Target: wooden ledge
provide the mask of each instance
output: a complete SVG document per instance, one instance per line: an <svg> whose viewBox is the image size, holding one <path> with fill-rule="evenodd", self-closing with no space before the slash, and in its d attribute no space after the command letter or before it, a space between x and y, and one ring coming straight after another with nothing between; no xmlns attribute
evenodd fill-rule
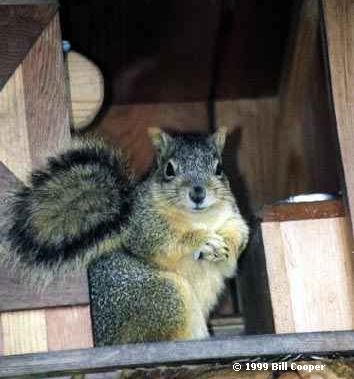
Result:
<svg viewBox="0 0 354 379"><path fill-rule="evenodd" d="M233 360L256 357L265 358L302 354L306 357L317 355L329 356L335 353L345 356L352 356L354 352L354 331L345 331L341 332L331 332L267 335L241 336L230 338L209 339L202 341L167 342L127 345L46 353L0 357L0 379L23 378L43 378L51 376L70 375L81 373L103 372L126 368L142 368L162 366L174 366L184 364L197 364L219 362L232 362Z"/></svg>
<svg viewBox="0 0 354 379"><path fill-rule="evenodd" d="M344 217L344 207L341 200L328 200L322 201L296 203L286 203L270 205L265 206L261 212L260 217L263 222L279 222L295 220L315 219L339 217Z"/></svg>

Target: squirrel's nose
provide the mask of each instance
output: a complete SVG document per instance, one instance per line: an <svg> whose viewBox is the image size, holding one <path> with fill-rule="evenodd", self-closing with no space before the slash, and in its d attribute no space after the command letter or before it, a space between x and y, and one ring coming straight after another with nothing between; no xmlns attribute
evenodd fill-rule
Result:
<svg viewBox="0 0 354 379"><path fill-rule="evenodd" d="M191 200L197 204L199 204L203 202L206 196L206 192L204 187L200 186L195 186L190 190L189 195Z"/></svg>

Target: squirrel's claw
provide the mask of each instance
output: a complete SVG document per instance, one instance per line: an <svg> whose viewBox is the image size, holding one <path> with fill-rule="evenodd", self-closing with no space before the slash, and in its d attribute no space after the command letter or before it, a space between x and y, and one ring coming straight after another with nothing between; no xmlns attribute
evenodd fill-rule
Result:
<svg viewBox="0 0 354 379"><path fill-rule="evenodd" d="M203 245L199 251L193 253L194 259L202 259L207 260L211 262L218 262L227 260L229 256L229 249L224 240L220 235L214 234L211 238L210 237L204 245Z"/></svg>

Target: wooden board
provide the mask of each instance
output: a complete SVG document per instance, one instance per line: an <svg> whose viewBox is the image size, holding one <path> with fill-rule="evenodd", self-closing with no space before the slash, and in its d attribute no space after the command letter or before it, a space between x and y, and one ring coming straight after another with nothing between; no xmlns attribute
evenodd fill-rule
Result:
<svg viewBox="0 0 354 379"><path fill-rule="evenodd" d="M304 333L281 335L243 336L222 338L199 341L172 342L126 345L80 350L54 352L43 354L30 354L26 355L0 358L0 379L24 378L43 378L47 376L66 375L89 372L112 371L116 369L127 368L166 366L220 362L231 362L236 359L258 357L269 358L275 356L297 355L301 353L306 356L315 355L329 355L335 353L346 356L354 354L354 331L341 332Z"/></svg>
<svg viewBox="0 0 354 379"><path fill-rule="evenodd" d="M268 222L275 221L279 222L283 221L298 220L315 219L339 217L344 217L344 211L343 202L340 200L328 200L326 201L320 201L297 203L285 203L269 205L264 206L259 215L263 222Z"/></svg>
<svg viewBox="0 0 354 379"><path fill-rule="evenodd" d="M54 15L58 7L57 1L47 0L38 1L38 0L30 1L1 1L0 8L0 59L1 63L0 70L0 91L9 78L20 64L38 37Z"/></svg>
<svg viewBox="0 0 354 379"><path fill-rule="evenodd" d="M1 313L0 317L3 334L3 347L5 355L20 354L39 352L43 352L48 350L47 341L47 329L45 316L45 312L40 310L31 310L33 311L11 312L7 312Z"/></svg>
<svg viewBox="0 0 354 379"><path fill-rule="evenodd" d="M279 333L320 331L331 330L351 330L354 326L354 315L352 259L349 241L350 235L346 219L342 217L276 222L262 222L262 230L273 312L275 331Z"/></svg>
<svg viewBox="0 0 354 379"><path fill-rule="evenodd" d="M0 312L9 311L29 309L35 309L62 306L75 305L87 305L89 301L87 278L86 272L68 277L63 281L58 280L51 283L45 290L37 292L30 288L21 279L18 273L0 267Z"/></svg>
<svg viewBox="0 0 354 379"><path fill-rule="evenodd" d="M354 64L354 2L350 0L335 1L337 0L323 0L322 3L325 26L325 30L328 56L329 61L331 86L341 155L346 187L346 192L352 224L352 229L354 232L354 155L353 151L354 141L354 72L353 68Z"/></svg>
<svg viewBox="0 0 354 379"><path fill-rule="evenodd" d="M0 126L1 130L0 139L0 159L20 180L26 180L30 168L37 167L42 163L44 158L47 154L60 148L66 144L69 138L69 122L66 97L64 87L64 73L59 23L58 16L55 16L34 45L23 62L15 72L0 93Z"/></svg>
<svg viewBox="0 0 354 379"><path fill-rule="evenodd" d="M70 349L75 349L93 347L93 341L89 306L77 306L73 307L64 307L48 309L45 311L48 334L48 350L52 351Z"/></svg>
<svg viewBox="0 0 354 379"><path fill-rule="evenodd" d="M275 125L278 115L278 102L276 98L261 98L252 100L220 101L216 103L216 120L218 125L228 127L231 131L225 147L224 156L224 165L230 179L232 189L241 206L247 202L245 195L247 189L249 193L251 203L255 209L266 203L273 202L275 198L274 183L274 178L277 168L277 162L274 153Z"/></svg>
<svg viewBox="0 0 354 379"><path fill-rule="evenodd" d="M298 7L297 12L293 12L293 29L289 43L287 56L284 63L282 80L280 85L279 100L280 110L274 133L274 149L275 175L274 188L277 200L285 199L290 195L315 192L324 192L335 193L340 190L337 159L339 152L337 152L329 101L319 35L319 6L317 0L308 0L306 1L297 1Z"/></svg>

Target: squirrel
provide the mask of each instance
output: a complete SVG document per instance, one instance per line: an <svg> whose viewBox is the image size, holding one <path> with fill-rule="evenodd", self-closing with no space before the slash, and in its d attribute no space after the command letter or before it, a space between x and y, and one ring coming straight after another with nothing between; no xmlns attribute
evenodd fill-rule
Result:
<svg viewBox="0 0 354 379"><path fill-rule="evenodd" d="M33 172L28 183L18 186L8 202L3 232L5 236L0 255L1 262L12 265L38 286L43 286L55 277L62 277L68 273L88 267L94 336L96 346L126 343L205 338L209 335L207 325L208 315L215 305L224 285L224 279L234 274L238 257L248 242L249 229L239 210L223 169L221 157L226 137L226 129L220 129L212 135L170 135L158 128L150 128L149 133L156 153L150 172L141 181L134 178L122 153L97 139L76 142L66 151L48 159L44 167Z"/></svg>

